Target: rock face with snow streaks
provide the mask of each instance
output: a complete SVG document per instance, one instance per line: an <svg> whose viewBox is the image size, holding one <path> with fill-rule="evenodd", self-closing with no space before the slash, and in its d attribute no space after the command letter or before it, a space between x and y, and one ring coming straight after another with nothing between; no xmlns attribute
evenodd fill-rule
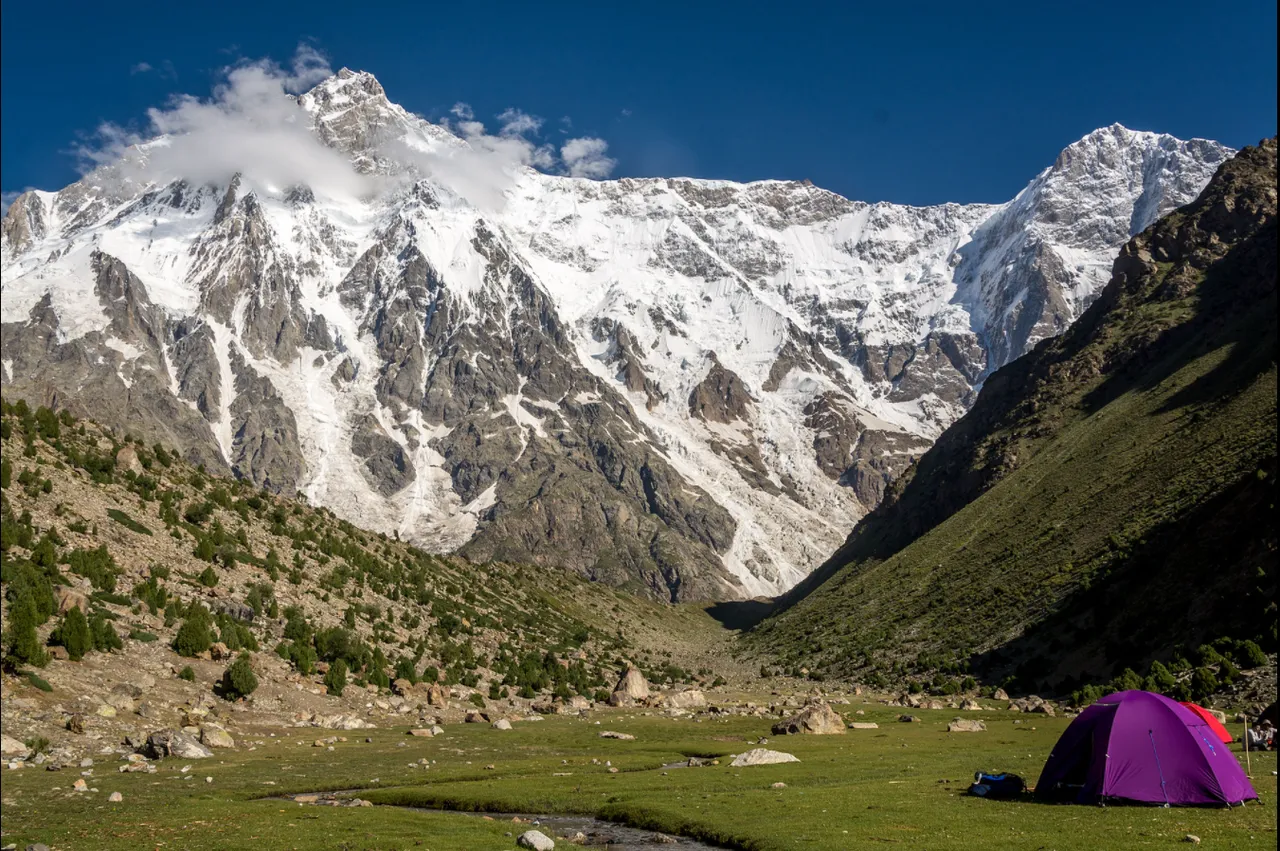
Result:
<svg viewBox="0 0 1280 851"><path fill-rule="evenodd" d="M4 394L70 408L270 488L301 492L353 522L443 551L564 568L667 600L774 594L796 583L836 548L848 527L969 403L986 374L1072 322L1105 282L1115 248L1159 215L1192 199L1230 150L1214 143L1104 127L1074 144L1009 204L913 207L855 202L803 182L566 178L519 167L503 172L498 202L471 199L414 160L465 156L469 143L391 103L373 75L343 70L295 100L299 117L369 188L343 197L321 180L279 187L238 172L222 182L137 182L127 166L164 140L144 144L59 192L27 191L12 204L0 229Z"/></svg>

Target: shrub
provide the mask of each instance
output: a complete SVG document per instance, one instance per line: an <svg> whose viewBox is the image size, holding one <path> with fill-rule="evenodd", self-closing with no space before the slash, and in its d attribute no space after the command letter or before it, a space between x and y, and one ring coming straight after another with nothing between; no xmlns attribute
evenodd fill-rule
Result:
<svg viewBox="0 0 1280 851"><path fill-rule="evenodd" d="M218 582L218 575L210 564L203 570L199 576L199 581L202 586L211 588L216 586Z"/></svg>
<svg viewBox="0 0 1280 851"><path fill-rule="evenodd" d="M1196 668L1192 675L1189 686L1193 700L1200 700L1216 691L1219 685L1217 677L1210 668L1202 666Z"/></svg>
<svg viewBox="0 0 1280 851"><path fill-rule="evenodd" d="M1238 661L1243 667L1252 668L1265 666L1268 662L1268 658L1259 645L1251 640L1245 640L1238 645L1236 652Z"/></svg>
<svg viewBox="0 0 1280 851"><path fill-rule="evenodd" d="M102 652L108 652L123 648L123 642L111 622L100 614L94 616L90 623L90 629L92 636L93 649Z"/></svg>
<svg viewBox="0 0 1280 851"><path fill-rule="evenodd" d="M52 692L53 688L51 684L33 672L27 672L27 679L29 684L36 688L45 692Z"/></svg>
<svg viewBox="0 0 1280 851"><path fill-rule="evenodd" d="M337 659L330 666L324 677L324 684L329 695L341 696L347 683L348 667L343 659Z"/></svg>
<svg viewBox="0 0 1280 851"><path fill-rule="evenodd" d="M300 674L309 675L315 671L316 653L310 644L294 643L289 649L289 659Z"/></svg>
<svg viewBox="0 0 1280 851"><path fill-rule="evenodd" d="M50 636L50 642L64 647L72 661L80 661L93 647L93 640L89 625L83 613L78 607L71 607L64 616L62 621Z"/></svg>
<svg viewBox="0 0 1280 851"><path fill-rule="evenodd" d="M438 667L434 665L429 665L424 668L420 681L429 684L433 684L438 682L440 678L440 673Z"/></svg>
<svg viewBox="0 0 1280 851"><path fill-rule="evenodd" d="M258 680L252 669L249 654L241 654L224 672L221 682L222 695L225 699L233 701L249 695L258 687Z"/></svg>
<svg viewBox="0 0 1280 851"><path fill-rule="evenodd" d="M150 632L135 629L130 632L129 637L130 639L145 643L150 643L158 640L158 636Z"/></svg>
<svg viewBox="0 0 1280 851"><path fill-rule="evenodd" d="M173 644L173 649L180 655L186 657L194 657L209 649L212 643L211 626L210 617L208 611L196 603L192 608L176 635Z"/></svg>
<svg viewBox="0 0 1280 851"><path fill-rule="evenodd" d="M480 693L476 692L470 695L469 700L475 706L480 709L484 709L486 706L485 700Z"/></svg>
<svg viewBox="0 0 1280 851"><path fill-rule="evenodd" d="M19 589L17 596L11 599L8 620L4 634L4 657L9 665L27 664L42 666L47 663L48 657L39 641L35 627L45 619L39 616L38 607L31 588L24 586Z"/></svg>
<svg viewBox="0 0 1280 851"><path fill-rule="evenodd" d="M190 666L186 666L178 672L178 678L189 682L195 682L195 672Z"/></svg>

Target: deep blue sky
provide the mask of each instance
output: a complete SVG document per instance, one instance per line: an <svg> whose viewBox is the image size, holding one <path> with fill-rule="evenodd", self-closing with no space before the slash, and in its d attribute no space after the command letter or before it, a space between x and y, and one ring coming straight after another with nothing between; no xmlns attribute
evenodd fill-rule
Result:
<svg viewBox="0 0 1280 851"><path fill-rule="evenodd" d="M717 3L406 3L399 6L318 0L288 10L281 4L224 0L199 12L172 4L4 2L0 34L0 181L3 189L58 188L77 178L71 144L102 121L143 123L145 110L177 92L207 96L218 69L238 57L288 59L301 38L311 40L334 64L375 72L393 101L433 119L457 101L468 101L482 119L513 106L548 119L548 131L562 115L572 117L574 133L603 136L619 163L616 175L686 175L737 179L804 178L858 200L916 203L1008 200L1065 145L1093 129L1117 121L1133 128L1212 138L1239 148L1277 132L1276 0L1244 0L1216 9L1203 1L1039 3ZM143 61L157 70L130 74Z"/></svg>

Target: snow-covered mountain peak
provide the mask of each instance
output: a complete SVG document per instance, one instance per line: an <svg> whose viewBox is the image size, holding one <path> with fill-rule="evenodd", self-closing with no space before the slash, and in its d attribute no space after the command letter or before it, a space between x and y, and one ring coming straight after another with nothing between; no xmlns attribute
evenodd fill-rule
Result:
<svg viewBox="0 0 1280 851"><path fill-rule="evenodd" d="M479 124L434 125L394 104L372 74L343 69L285 105L254 100L248 125L219 105L199 105L165 139L136 148L58 193L28 193L13 203L0 228L4 393L66 404L264 485L299 490L355 522L442 550L556 566L674 599L775 593L795 583L832 551L854 520L941 430L965 411L986 374L1072 322L1106 280L1114 252L1135 229L1195 196L1229 149L1112 126L1074 143L1009 203L917 207L850 200L805 181L736 182L685 178L597 180L546 173L567 166L518 133L489 135Z"/></svg>

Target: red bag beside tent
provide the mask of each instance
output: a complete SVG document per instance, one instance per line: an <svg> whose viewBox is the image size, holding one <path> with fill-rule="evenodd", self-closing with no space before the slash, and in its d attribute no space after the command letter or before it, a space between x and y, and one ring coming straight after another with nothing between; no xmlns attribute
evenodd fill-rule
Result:
<svg viewBox="0 0 1280 851"><path fill-rule="evenodd" d="M1222 723L1210 712L1204 708L1194 703L1185 701L1180 701L1181 705L1185 707L1200 717L1224 743L1231 744L1234 740L1232 734L1228 732Z"/></svg>

